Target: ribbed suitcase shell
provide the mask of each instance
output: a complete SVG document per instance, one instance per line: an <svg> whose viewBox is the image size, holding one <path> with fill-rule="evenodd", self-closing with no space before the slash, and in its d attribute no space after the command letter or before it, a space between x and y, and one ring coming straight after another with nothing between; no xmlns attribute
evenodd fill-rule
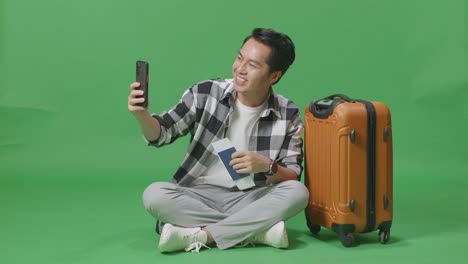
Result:
<svg viewBox="0 0 468 264"><path fill-rule="evenodd" d="M324 119L315 117L310 111L310 105L306 107L305 116L305 183L310 192L309 203L306 209L307 224L313 233L318 233L321 225L337 232L343 244L348 247L355 243L351 233L362 233L380 229L379 236L379 241L383 243L388 242L393 214L393 164L391 118L389 109L384 103L372 102L376 111L375 142L375 186L369 186L368 169L367 144L368 124L367 111L365 105L359 102L340 102L334 109L332 114ZM354 144L351 134L354 129Z"/></svg>

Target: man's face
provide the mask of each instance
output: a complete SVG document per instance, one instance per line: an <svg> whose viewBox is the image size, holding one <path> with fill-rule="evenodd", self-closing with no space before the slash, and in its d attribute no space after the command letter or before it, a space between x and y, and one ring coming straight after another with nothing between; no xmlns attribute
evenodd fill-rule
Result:
<svg viewBox="0 0 468 264"><path fill-rule="evenodd" d="M266 63L271 51L271 48L257 41L253 38L250 38L242 47L233 65L232 70L233 70L234 86L235 90L239 93L248 96L266 96L272 83L273 83L280 77L281 72L277 71L270 73L270 66Z"/></svg>

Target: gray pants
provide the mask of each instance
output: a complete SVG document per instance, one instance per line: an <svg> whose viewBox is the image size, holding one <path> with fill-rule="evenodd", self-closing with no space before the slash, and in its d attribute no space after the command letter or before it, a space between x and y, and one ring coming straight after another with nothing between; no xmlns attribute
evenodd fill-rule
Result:
<svg viewBox="0 0 468 264"><path fill-rule="evenodd" d="M290 180L271 186L246 191L242 191L209 185L201 185L190 187L183 187L167 182L156 182L147 187L143 194L144 207L156 218L163 222L185 227L205 227L209 231L216 243L218 248L225 249L233 246L260 232L268 229L279 221L284 221L299 213L307 206L309 193L305 186L299 181Z"/></svg>

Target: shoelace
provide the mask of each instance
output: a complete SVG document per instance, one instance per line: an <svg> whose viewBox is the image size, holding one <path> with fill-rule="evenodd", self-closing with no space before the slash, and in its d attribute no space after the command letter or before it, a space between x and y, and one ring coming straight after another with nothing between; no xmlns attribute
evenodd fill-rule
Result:
<svg viewBox="0 0 468 264"><path fill-rule="evenodd" d="M193 253L199 253L199 250L204 247L208 249L210 249L211 248L207 246L201 242L195 242L189 245L189 246L185 248L185 251L191 251Z"/></svg>
<svg viewBox="0 0 468 264"><path fill-rule="evenodd" d="M255 247L255 246L254 242L250 239L246 240L245 240L235 246L237 248L241 248L246 247L250 245L250 246Z"/></svg>
<svg viewBox="0 0 468 264"><path fill-rule="evenodd" d="M264 239L265 234L258 234L245 240L241 242L234 247L239 248L241 248L249 246L255 247L255 244L259 243L259 241L263 241L265 238Z"/></svg>

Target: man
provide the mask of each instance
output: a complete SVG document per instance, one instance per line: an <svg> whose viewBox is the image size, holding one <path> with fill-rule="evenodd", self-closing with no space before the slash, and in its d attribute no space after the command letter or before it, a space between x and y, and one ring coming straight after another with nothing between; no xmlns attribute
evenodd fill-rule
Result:
<svg viewBox="0 0 468 264"><path fill-rule="evenodd" d="M130 84L131 91L128 100L128 109L135 117L148 144L159 148L190 132L191 140L187 153L171 182L157 182L150 185L143 193L144 207L163 225L159 243L159 251L170 252L182 250L198 252L202 247L213 244L222 249L249 243L264 244L279 248L289 247L284 221L306 208L309 192L299 180L302 170L302 134L303 126L297 106L272 90L272 85L278 82L295 59L294 45L287 35L268 29L257 28L245 40L232 67L233 79L219 79L200 82L188 89L175 107L158 115L150 115L147 109L136 105L144 101L137 82ZM227 137L237 150L230 158L229 166L238 173L251 175L245 179L252 181L252 188L234 182L212 145Z"/></svg>

